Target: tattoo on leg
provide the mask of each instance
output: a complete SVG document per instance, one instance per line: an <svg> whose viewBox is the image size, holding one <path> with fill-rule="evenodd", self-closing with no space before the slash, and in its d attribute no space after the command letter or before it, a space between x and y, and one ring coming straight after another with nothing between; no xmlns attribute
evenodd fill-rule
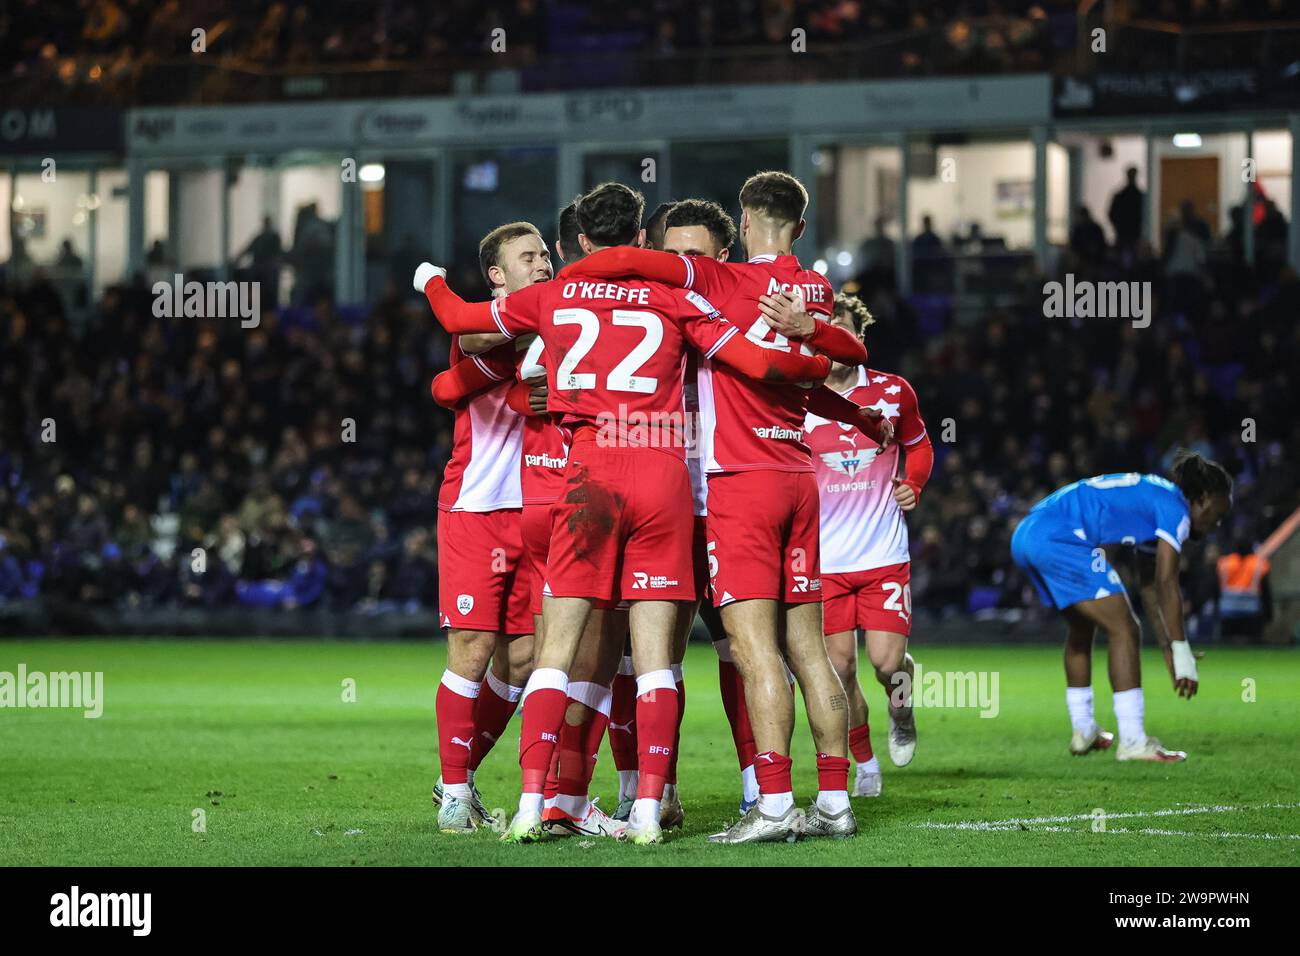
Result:
<svg viewBox="0 0 1300 956"><path fill-rule="evenodd" d="M845 694L840 693L838 694L833 694L829 699L830 706L833 711L847 710L847 699Z"/></svg>

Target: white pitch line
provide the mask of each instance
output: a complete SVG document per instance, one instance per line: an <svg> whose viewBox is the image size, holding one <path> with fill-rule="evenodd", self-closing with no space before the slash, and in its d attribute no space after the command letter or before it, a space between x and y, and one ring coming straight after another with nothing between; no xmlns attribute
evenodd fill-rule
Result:
<svg viewBox="0 0 1300 956"><path fill-rule="evenodd" d="M1033 832L1069 833L1082 834L1093 832L1112 834L1127 834L1190 837L1208 837L1230 839L1295 840L1300 840L1300 834L1245 833L1210 831L1201 832L1172 830L1153 828L1132 829L1124 828L1108 828L1102 831L1096 831L1060 826L1047 826Z"/></svg>
<svg viewBox="0 0 1300 956"><path fill-rule="evenodd" d="M914 825L922 829L983 831L999 831L1019 829L1024 827L1076 822L1085 822L1094 820L1094 814L1089 813L1075 815L1029 818L1018 818L996 821L966 821L951 823L940 823L929 821ZM1250 810L1283 810L1300 808L1300 803L1254 805L1250 806L1199 806L1119 813L1104 813L1105 821L1126 819L1226 813Z"/></svg>

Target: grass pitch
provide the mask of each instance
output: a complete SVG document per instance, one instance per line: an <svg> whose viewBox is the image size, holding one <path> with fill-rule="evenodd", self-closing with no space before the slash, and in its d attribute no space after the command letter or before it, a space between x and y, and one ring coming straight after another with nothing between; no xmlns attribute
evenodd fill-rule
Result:
<svg viewBox="0 0 1300 956"><path fill-rule="evenodd" d="M710 846L704 837L735 819L740 780L716 682L716 659L708 645L692 646L686 664L688 703L679 769L687 826L664 846L645 849L573 838L529 847L503 846L489 830L460 838L437 833L429 792L435 770L434 690L444 662L445 644L154 640L0 640L0 671L103 671L105 711L98 720L73 710L0 708L0 863L31 865L1060 865L1294 865L1300 862L1300 773L1295 754L1300 721L1300 654L1286 650L1207 649L1199 697L1190 702L1175 698L1157 655L1146 655L1148 730L1191 758L1183 765L1118 764L1110 754L1069 757L1060 652L1052 647L913 647L927 671L985 671L999 674L999 714L983 719L976 708L919 709L919 748L912 766L898 770L887 761L883 691L872 683L873 737L884 768L884 796L854 801L862 833L852 841L733 847ZM489 806L514 807L517 783L517 718L477 778ZM816 789L811 744L801 716L794 746L796 798L804 805ZM1098 718L1114 731L1103 653L1096 656ZM612 810L615 776L606 750L592 788ZM355 702L344 702L345 680L355 681ZM1106 813L1105 831L1094 832L1093 813Z"/></svg>

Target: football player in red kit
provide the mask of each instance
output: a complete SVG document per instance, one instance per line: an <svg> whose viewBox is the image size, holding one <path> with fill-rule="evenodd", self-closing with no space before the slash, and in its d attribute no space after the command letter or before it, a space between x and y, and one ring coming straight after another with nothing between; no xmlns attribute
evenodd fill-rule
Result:
<svg viewBox="0 0 1300 956"><path fill-rule="evenodd" d="M735 664L742 678L757 751L758 804L736 825L710 839L728 843L793 840L800 834L844 837L857 832L848 794L846 702L843 689L830 663L822 636L817 492L809 449L802 441L809 391L749 380L706 358L700 366L701 447L708 477L708 553L714 604L720 607ZM792 175L765 171L748 179L741 190L741 237L750 260L734 264L627 248L607 250L565 269L559 280L635 276L677 284L701 293L732 318L750 341L773 353L794 356L814 349L838 361L857 364L866 361L866 349L852 334L827 322L834 294L823 276L802 268L789 251L803 229L807 192ZM789 752L795 711L786 669L787 658L802 687L818 753L819 791L805 822L793 802ZM770 325L759 301L764 295L797 292L809 311L823 317L812 324L805 339L793 341ZM877 414L847 417L887 441L887 430L876 429ZM832 407L849 404L828 391L822 400Z"/></svg>
<svg viewBox="0 0 1300 956"><path fill-rule="evenodd" d="M455 403L453 449L439 494L438 540L440 613L448 634L448 661L436 697L441 775L433 793L442 832L469 832L485 821L486 812L471 777L514 713L531 670L533 625L529 605L532 570L522 548L520 464L523 419L507 404L507 392L514 378L515 346L508 343L482 356L466 356L457 338L452 345L451 368L435 382L434 395L452 390L457 379L474 375L496 384ZM553 276L547 244L531 223L517 222L494 229L480 243L480 269L494 294L503 296Z"/></svg>
<svg viewBox="0 0 1300 956"><path fill-rule="evenodd" d="M850 750L857 766L854 796L878 796L881 791L880 768L871 748L867 705L857 678L857 630L861 628L876 677L890 699L888 747L892 761L900 767L911 761L917 740L909 687L914 666L907 650L912 614L908 533L904 514L916 506L933 465L933 451L911 385L900 375L836 363L827 384L854 403L878 409L895 427L896 443L884 449L860 433L810 413L805 428L813 452L820 497L824 624L828 651L848 697ZM865 305L854 296L839 295L835 300L833 322L860 335L874 320ZM905 457L905 475L898 477L899 456Z"/></svg>
<svg viewBox="0 0 1300 956"><path fill-rule="evenodd" d="M695 600L691 547L690 485L684 457L682 382L687 344L720 363L771 382L821 381L830 363L823 357L763 348L748 340L701 295L642 280L553 282L492 303L467 305L450 291L437 268L425 263L415 279L449 332L496 330L510 336L539 331L544 343L548 376L548 409L573 428L564 493L552 508L552 538L543 621L545 639L528 690L521 741L523 795L506 839L525 843L541 836L542 786L563 718L569 666L594 600L608 600L618 592L628 597L638 683L637 718L640 755L638 794L623 836L637 843L661 842L660 805L677 729L677 693L671 669L672 639L680 603ZM643 197L621 184L609 183L592 190L577 204L584 251L642 242Z"/></svg>

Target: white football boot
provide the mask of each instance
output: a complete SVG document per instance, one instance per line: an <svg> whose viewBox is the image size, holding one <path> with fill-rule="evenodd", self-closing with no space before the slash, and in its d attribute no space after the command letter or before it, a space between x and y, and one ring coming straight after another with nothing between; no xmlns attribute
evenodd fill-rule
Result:
<svg viewBox="0 0 1300 956"><path fill-rule="evenodd" d="M823 837L837 839L843 839L855 836L857 832L856 819L851 807L847 806L839 813L831 814L821 809L815 799L804 815L803 837Z"/></svg>
<svg viewBox="0 0 1300 956"><path fill-rule="evenodd" d="M1084 733L1076 729L1073 730L1069 749L1071 753L1077 756L1085 755L1095 750L1105 750L1111 748L1114 743L1114 734L1103 730L1094 722L1090 732Z"/></svg>
<svg viewBox="0 0 1300 956"><path fill-rule="evenodd" d="M854 786L850 796L857 797L880 797L882 790L882 774L878 771L865 771L860 764L856 771Z"/></svg>
<svg viewBox="0 0 1300 956"><path fill-rule="evenodd" d="M624 827L624 823L613 818L597 807L597 798L589 801L587 813L580 821L562 811L552 809L544 823L544 829L551 835L559 837L579 836L594 837L615 837L618 831Z"/></svg>
<svg viewBox="0 0 1300 956"><path fill-rule="evenodd" d="M1126 745L1122 739L1117 749L1116 759L1120 761L1179 762L1185 761L1187 757L1186 752L1166 750L1157 738L1149 736L1138 745Z"/></svg>
<svg viewBox="0 0 1300 956"><path fill-rule="evenodd" d="M895 709L891 707L889 713L888 747L891 760L896 766L903 767L912 761L915 752L917 735L913 707Z"/></svg>
<svg viewBox="0 0 1300 956"><path fill-rule="evenodd" d="M707 837L711 843L736 844L759 842L794 842L798 839L804 825L804 813L792 804L785 813L778 817L769 816L762 813L756 804L747 814L725 831Z"/></svg>

